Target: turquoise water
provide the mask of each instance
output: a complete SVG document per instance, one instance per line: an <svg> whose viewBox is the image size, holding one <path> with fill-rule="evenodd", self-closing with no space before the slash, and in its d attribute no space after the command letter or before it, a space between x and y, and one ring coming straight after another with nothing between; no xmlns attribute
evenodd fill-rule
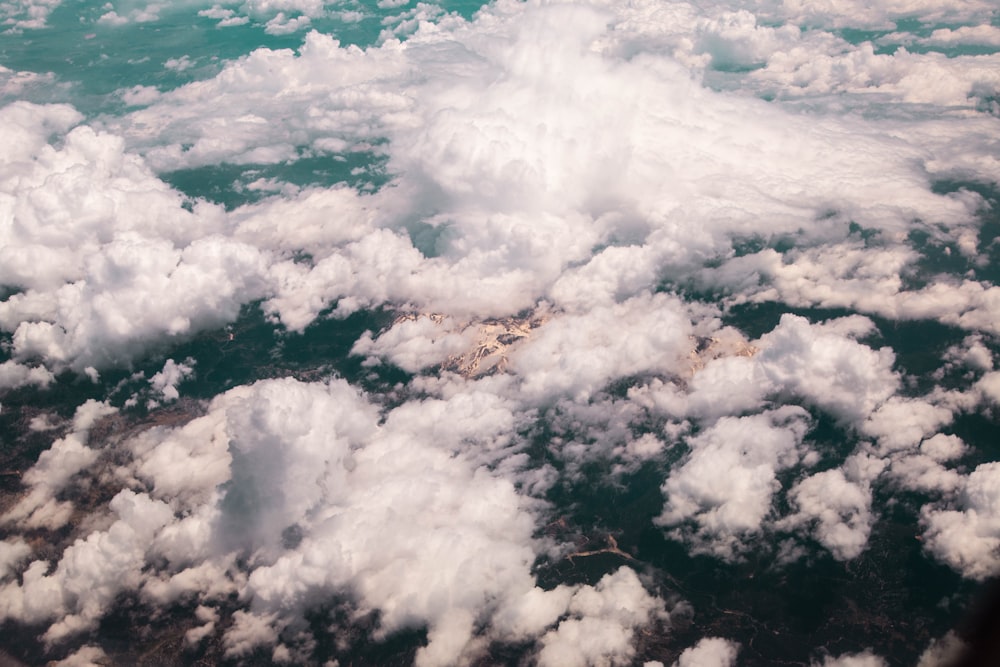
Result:
<svg viewBox="0 0 1000 667"><path fill-rule="evenodd" d="M99 20L107 11L101 3L74 2L59 4L48 18L45 30L8 31L0 35L0 51L4 66L14 70L54 74L57 91L47 86L17 95L18 99L52 102L69 102L88 115L120 113L124 107L113 93L135 86L152 86L163 92L215 75L225 62L244 56L256 49L296 49L302 44L302 32L275 36L266 32L265 21L253 19L242 25L218 27L218 20L198 15L209 6L198 3L177 3L164 6L159 13L160 20L120 25L102 25ZM343 44L366 48L377 43L384 28L383 20L399 13L365 3L341 3L342 11L356 11L360 16L349 21L323 17L310 23L313 29L333 36ZM453 13L470 19L483 3L458 1L437 3L443 13ZM164 67L168 60L185 58L190 62L181 69Z"/></svg>

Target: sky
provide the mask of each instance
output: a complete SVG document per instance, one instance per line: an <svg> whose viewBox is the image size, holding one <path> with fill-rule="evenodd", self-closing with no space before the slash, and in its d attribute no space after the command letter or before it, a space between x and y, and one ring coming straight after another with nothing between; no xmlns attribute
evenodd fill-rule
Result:
<svg viewBox="0 0 1000 667"><path fill-rule="evenodd" d="M200 2L11 0L0 3L0 501L0 648L24 664L139 664L144 660L227 663L729 667L787 662L815 667L937 666L962 648L954 629L982 585L1000 572L1000 368L1000 189L1000 10L989 0L737 0L365 1L275 0Z"/></svg>

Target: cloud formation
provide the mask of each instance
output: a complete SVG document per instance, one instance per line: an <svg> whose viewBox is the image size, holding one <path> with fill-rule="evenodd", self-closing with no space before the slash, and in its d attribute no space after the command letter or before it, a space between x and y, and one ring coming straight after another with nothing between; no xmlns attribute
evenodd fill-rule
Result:
<svg viewBox="0 0 1000 667"><path fill-rule="evenodd" d="M125 444L134 461L119 472L145 491L122 490L111 502L112 524L78 539L64 551L54 569L40 559L29 564L18 581L7 582L0 593L4 618L48 625L45 639L53 643L93 628L118 593L138 590L149 603L171 604L195 597L209 610L234 591L249 605L236 613L224 639L228 655L239 656L263 644L279 643L273 655L306 655L310 647L295 640L306 613L321 595L345 595L357 601L358 613L377 611L380 637L417 624L428 626L428 644L417 653L418 664L445 665L480 654L493 641L539 640L539 664L626 664L633 654L634 630L666 619L664 602L648 592L632 569L622 568L594 585L538 589L530 565L547 547L533 536L537 515L545 508L538 500L520 495L512 483L476 462L470 441L489 449L510 436L513 414L499 406L494 419L472 418L442 422L425 408L407 405L390 412L381 426L377 408L343 380L307 384L292 380L276 380L234 389L214 399L206 415L178 428L148 430ZM25 546L12 542L4 553L8 569L28 557ZM460 395L441 408L454 416L474 406ZM251 563L245 576L232 571L235 553ZM50 469L56 447L35 467L38 474ZM206 623L217 618L205 610Z"/></svg>
<svg viewBox="0 0 1000 667"><path fill-rule="evenodd" d="M410 631L427 633L414 658L421 665L463 664L513 646L541 665L626 665L643 659L644 630L669 636L670 606L654 555L616 546L619 526L581 526L573 492L613 492L650 479L641 521L683 553L731 564L762 553L780 566L862 558L881 516L880 492L906 490L926 554L973 581L998 573L1000 470L963 419L996 420L1000 375L995 369L1000 302L994 269L999 77L992 3L926 0L795 2L493 2L468 19L442 6L385 1L376 8L302 0L255 0L193 7L122 3L93 8L87 40L140 23L167 25L169 11L291 48L254 47L203 72L204 54L156 51L156 64L183 84L128 83L101 102L38 104L19 99L0 110L0 391L17 405L82 379L100 399L80 399L68 431L56 431L47 411L20 420L48 448L22 476L22 494L6 507L0 553L0 620L43 626L42 642L71 665L104 659L95 627L123 595L147 611L179 610L188 651L217 645L228 660L309 661L318 646L311 622L343 635L338 652ZM392 323L350 336L344 378L274 379L232 387L200 405L179 399L210 370L179 346L259 310L279 342L260 359L316 335L318 322L373 311ZM559 566L591 532L611 546L593 553L627 561L562 581ZM736 664L738 641L706 636L678 656L676 666ZM11 30L42 29L57 1L0 6ZM3 69L0 84L12 96L67 75ZM345 20L378 23L367 44L337 39L327 26ZM94 426L112 414L129 421L140 404L151 417L110 438ZM895 329L902 321L928 324L924 357ZM822 665L883 665L884 660L862 646ZM187 179L226 192L218 203L181 192ZM112 390L101 377L142 365ZM61 536L42 554L38 536ZM164 405L191 412L167 420Z"/></svg>

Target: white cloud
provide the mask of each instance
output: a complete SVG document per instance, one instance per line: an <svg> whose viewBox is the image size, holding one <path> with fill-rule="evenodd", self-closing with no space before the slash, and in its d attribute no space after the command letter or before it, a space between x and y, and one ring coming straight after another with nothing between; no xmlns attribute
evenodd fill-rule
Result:
<svg viewBox="0 0 1000 667"><path fill-rule="evenodd" d="M762 351L758 357L761 368L778 391L800 396L844 421L857 422L864 419L895 392L900 379L892 369L894 354L888 346L876 351L851 339L871 332L873 326L869 320L857 316L814 326L802 317L785 314L775 329L762 337L758 343Z"/></svg>
<svg viewBox="0 0 1000 667"><path fill-rule="evenodd" d="M908 320L935 319L946 324L973 331L998 332L996 319L1000 309L1000 289L984 281L944 277L920 289L904 290L902 276L917 256L911 248L866 249L860 243L853 242L791 251L782 255L771 249L733 259L718 268L701 272L699 277L707 285L738 292L733 301L763 302L777 300L798 306L815 306L827 308L849 308L890 318ZM957 243L966 245L970 254L975 255L975 232L960 224L950 233ZM955 165L954 170L965 171L963 167Z"/></svg>
<svg viewBox="0 0 1000 667"><path fill-rule="evenodd" d="M866 548L869 535L875 519L872 507L871 483L884 469L886 461L859 453L850 456L841 467L816 473L797 483L791 490L788 495L795 512L775 524L782 529L795 529L808 528L813 538L828 550L837 560L849 560L855 558Z"/></svg>
<svg viewBox="0 0 1000 667"><path fill-rule="evenodd" d="M983 375L974 387L988 403L995 405L1000 405L1000 371L992 371Z"/></svg>
<svg viewBox="0 0 1000 667"><path fill-rule="evenodd" d="M153 340L184 337L196 331L234 320L244 299L262 290L261 274L265 271L265 260L257 249L218 237L205 237L180 250L172 247L169 241L144 239L133 235L126 235L104 246L80 268L81 278L52 292L29 290L0 303L0 326L13 330L13 350L16 358L42 357L55 369L68 367L81 372L86 366L122 366L147 348Z"/></svg>
<svg viewBox="0 0 1000 667"><path fill-rule="evenodd" d="M272 35L287 35L307 28L311 25L311 20L309 16L305 16L287 17L284 12L279 12L275 17L271 19L266 23L265 32Z"/></svg>
<svg viewBox="0 0 1000 667"><path fill-rule="evenodd" d="M553 319L539 327L526 342L511 352L508 367L522 379L521 391L527 398L544 401L561 394L584 400L612 380L637 373L669 372L681 364L691 348L690 336L693 330L685 307L675 296L646 294L612 306L596 306L584 314L568 314Z"/></svg>
<svg viewBox="0 0 1000 667"><path fill-rule="evenodd" d="M722 638L712 637L702 638L694 647L686 649L674 664L674 667L730 667L735 666L740 644Z"/></svg>
<svg viewBox="0 0 1000 667"><path fill-rule="evenodd" d="M386 331L373 338L370 332L366 332L353 346L352 354L365 355L372 363L379 357L385 357L395 365L409 372L414 372L445 363L448 359L462 355L475 346L477 341L476 326L463 328L453 321L424 315L397 321Z"/></svg>
<svg viewBox="0 0 1000 667"><path fill-rule="evenodd" d="M78 407L74 416L72 431L54 442L50 448L41 454L36 462L22 477L22 484L28 487L27 493L0 518L3 523L21 523L28 527L58 528L67 522L73 510L72 502L58 500L57 495L75 475L90 466L98 458L98 451L89 447L87 443L90 430L100 418L116 413L117 409L105 403L95 401L91 399Z"/></svg>
<svg viewBox="0 0 1000 667"><path fill-rule="evenodd" d="M120 15L115 11L111 10L101 15L97 22L100 24L115 26L120 26L128 23L129 19Z"/></svg>
<svg viewBox="0 0 1000 667"><path fill-rule="evenodd" d="M198 644L204 639L214 633L216 624L220 621L219 614L212 608L203 606L199 606L195 612L195 616L203 625L197 626L189 630L185 633L185 642L189 645L193 646Z"/></svg>
<svg viewBox="0 0 1000 667"><path fill-rule="evenodd" d="M541 648L537 660L539 665L545 667L583 667L587 665L629 665L634 657L633 636L636 629L647 625L657 618L665 618L666 614L662 601L648 594L633 571L628 568L621 568L614 573L606 575L593 587L587 586L577 591L569 602L568 609L570 616L541 638Z"/></svg>
<svg viewBox="0 0 1000 667"><path fill-rule="evenodd" d="M765 5L769 15L796 23L837 27L849 26L875 28L886 27L893 28L895 20L917 15L925 22L941 21L962 22L985 18L991 12L991 4L986 0L972 0L959 6L944 0L890 0L875 6L860 0L830 0L820 3L814 3L803 0L789 0L779 4Z"/></svg>
<svg viewBox="0 0 1000 667"><path fill-rule="evenodd" d="M891 460L889 473L902 487L918 491L951 493L959 489L964 483L964 477L958 470L948 469L942 464L964 455L969 449L958 436L935 433L938 428L952 421L952 409L934 405L923 400L894 397L885 403L862 427L862 433L877 438L877 445L873 450L881 456L888 456Z"/></svg>
<svg viewBox="0 0 1000 667"><path fill-rule="evenodd" d="M9 0L0 5L0 24L11 26L13 30L38 29L46 27L48 15L61 4L61 0Z"/></svg>
<svg viewBox="0 0 1000 667"><path fill-rule="evenodd" d="M885 659L874 654L870 649L859 653L849 654L845 654L836 657L827 655L824 659L822 663L812 662L813 667L886 667L887 663Z"/></svg>
<svg viewBox="0 0 1000 667"><path fill-rule="evenodd" d="M257 14L270 14L274 12L298 12L306 16L313 17L318 17L324 14L325 8L325 3L321 0L247 0L246 5L250 12Z"/></svg>
<svg viewBox="0 0 1000 667"><path fill-rule="evenodd" d="M948 46L969 44L974 45L1000 46L1000 29L992 25L981 24L973 26L961 26L957 28L942 28L934 30L929 37L917 40L918 43L935 46Z"/></svg>
<svg viewBox="0 0 1000 667"><path fill-rule="evenodd" d="M653 521L659 525L676 528L668 533L672 536L690 541L695 552L709 553L724 559L736 559L750 546L749 538L760 529L773 511L773 496L781 488L775 473L798 464L802 455L802 441L809 424L808 412L800 408L787 406L775 411L741 418L723 417L713 426L688 441L691 451L671 472L661 488L666 500L663 512Z"/></svg>
<svg viewBox="0 0 1000 667"><path fill-rule="evenodd" d="M946 366L953 364L959 364L978 371L993 371L993 354L985 345L981 335L973 335L965 338L960 345L950 347L945 353Z"/></svg>
<svg viewBox="0 0 1000 667"><path fill-rule="evenodd" d="M711 421L725 415L737 415L761 409L768 394L776 390L755 356L759 350L740 333L729 327L699 332L702 342L689 352L686 367L675 378L665 381L658 378L630 388L628 394L630 400L644 407L677 419L690 418Z"/></svg>
<svg viewBox="0 0 1000 667"><path fill-rule="evenodd" d="M55 83L55 75L49 72L15 71L0 65L0 93L7 97L17 97L33 89L44 88L51 86Z"/></svg>
<svg viewBox="0 0 1000 667"><path fill-rule="evenodd" d="M951 410L919 399L908 399L900 397L893 397L880 406L864 423L859 430L866 435L877 439L879 454L884 456L895 451L915 448L926 438L936 433L938 429L950 423L953 416Z"/></svg>
<svg viewBox="0 0 1000 667"><path fill-rule="evenodd" d="M70 108L16 103L0 110L10 147L0 164L1 223L8 241L0 251L0 282L24 289L0 303L0 327L13 333L12 361L40 358L50 370L125 365L157 338L173 338L235 318L241 304L261 292L266 263L260 250L212 233L222 231L221 210L204 203L186 211L183 197L152 175L140 158L125 153L120 139L83 126L70 130L58 148L45 142L52 132L65 132L80 116Z"/></svg>
<svg viewBox="0 0 1000 667"><path fill-rule="evenodd" d="M966 445L959 437L954 435L937 434L921 442L920 447L921 453L938 462L950 461L963 455L969 449Z"/></svg>
<svg viewBox="0 0 1000 667"><path fill-rule="evenodd" d="M957 636L954 631L950 631L941 638L932 640L930 644L920 657L917 667L947 667L956 663L962 656L967 647L964 641Z"/></svg>
<svg viewBox="0 0 1000 667"><path fill-rule="evenodd" d="M1000 514L1000 463L985 463L978 466L968 477L957 501L958 510L929 505L922 508L921 516L925 529L923 535L926 549L935 557L969 578L982 580L995 575L1000 569L1000 522L997 518Z"/></svg>
<svg viewBox="0 0 1000 667"><path fill-rule="evenodd" d="M0 363L0 390L11 389L32 385L43 388L47 387L55 378L51 372L43 367L26 365L10 360Z"/></svg>
<svg viewBox="0 0 1000 667"><path fill-rule="evenodd" d="M346 137L366 139L379 127L393 139L392 166L402 176L396 193L378 198L382 212L399 210L399 194L428 202L431 224L450 230L438 240L439 261L427 263L422 279L409 278L392 293L378 287L373 297L446 303L465 309L504 308L508 313L531 305L545 287L531 282L555 280L561 267L585 259L587 250L609 236L646 244L607 248L554 283L552 294L559 303L576 304L588 293L619 298L639 292L657 279L657 264L681 265L719 243L719 233L741 229L750 215L763 213L751 190L727 193L736 203L719 216L718 191L701 200L718 181L713 174L689 170L695 154L713 149L701 139L728 130L735 116L742 122L760 117L751 104L720 97L711 99L722 115L696 119L682 113L658 116L680 100L651 79L646 63L625 66L590 54L582 60L553 60L554 72L535 71L485 43L478 30L508 31L554 19L541 10L520 10L491 26L448 22L449 32L419 33L403 45L392 43L364 52L344 48L312 32L299 54L260 51L231 66L213 81L196 83L169 94L158 106L132 115L128 123L160 129L161 135L192 145L182 153L155 145L146 153L154 164L184 166L224 159L237 162L262 150L284 154L281 146L322 141L327 128L339 127ZM930 217L960 220L970 213L945 197L928 197L920 174L912 172L872 198L859 195L889 171L886 164L859 166L856 151L845 151L842 173L854 179L860 166L868 170L843 192L825 194L811 206L824 208L828 201L865 201L856 213L884 226L915 205ZM351 265L332 258L309 271L283 270L279 278L284 296L294 291L316 302L304 310L281 297L271 303L296 329L351 288L336 288L337 276ZM482 56L467 76L453 80L445 97L409 78L410 66L448 77L428 59L441 46ZM739 150L756 152L756 167L775 170L788 156L761 162L761 154L787 142L748 146L743 138L733 137L734 154L719 153L714 163L729 170L743 170ZM590 97L570 110L544 96L531 105L514 104L526 95L539 96L556 74L555 85ZM580 31L566 37L585 41L603 28L590 11L563 9ZM636 80L609 105L585 81L607 79L610 87L621 88L611 77ZM654 200L649 200L651 179L666 168L686 176ZM623 153L642 136L671 137L683 127L669 151L651 147ZM827 154L834 127L819 132L801 126L804 141L817 143L815 154ZM507 72L511 78L495 92L478 90L477 78L488 71ZM700 229L685 224L684 244L679 243L674 215L710 217L717 221ZM477 162L461 164L441 152L460 136ZM547 115L564 121L546 124L548 134L540 144L523 115L531 107L531 124ZM530 211L536 223L530 238L521 234L520 215L511 219L511 203ZM209 130L220 109L241 122L228 125L225 140ZM875 219L870 201L885 201L887 192L897 191L902 208L888 208ZM314 96L320 82L323 90L353 91L350 99L336 93L319 108ZM560 242L524 244L540 235L539 219ZM624 99L635 108L628 124L615 120ZM438 188L435 202L418 193L426 178ZM795 218L791 208L780 211L769 198L769 218ZM483 290L447 290L444 285L474 281ZM463 274L464 281L442 281L444 269ZM676 83L690 87L680 70L670 72ZM579 160L581 154L606 154L604 160ZM268 115L290 119L284 123L262 123ZM651 98L634 96L648 82ZM485 204L495 208L492 217L478 212ZM532 146L545 150L544 170L540 158ZM811 179L811 190L830 179ZM264 75L278 67L288 76ZM805 191L791 182L788 193ZM595 145L578 146L584 136ZM487 126L472 119L493 118ZM755 180L759 171L740 175ZM691 87L691 96L707 94ZM306 118L297 109L313 109ZM618 210L600 215L611 204ZM558 201L544 193L559 192ZM828 171L831 162L815 168ZM601 188L583 186L600 181ZM580 48L567 40L568 50Z"/></svg>
<svg viewBox="0 0 1000 667"><path fill-rule="evenodd" d="M108 661L108 657L102 648L97 646L85 645L80 648L64 659L50 663L55 667L91 667L104 664Z"/></svg>
<svg viewBox="0 0 1000 667"><path fill-rule="evenodd" d="M883 256L844 243L850 220L896 239L918 218L951 226L957 236L972 223L978 199L935 194L927 186L927 174L989 168L961 161L970 136L992 136L988 118L962 124L889 126L873 121L792 114L744 95L707 91L658 39L696 59L694 43L736 63L767 58L813 39L812 31L768 28L761 14L678 8L651 13L648 7L595 2L592 6L494 5L469 22L453 16L423 23L404 43L389 39L364 51L310 31L298 52L262 49L225 65L216 77L156 95L133 93L147 107L95 123L112 134L72 126L80 117L64 107L6 107L8 143L29 148L9 158L7 190L24 210L0 279L26 289L0 305L0 326L15 333L15 362L39 355L50 370L127 364L150 343L230 321L240 305L263 298L264 309L299 331L333 304L340 315L387 302L472 320L510 315L546 300L569 313L640 297L666 278L683 280L707 260L730 253L731 237L753 234L765 218L773 235L792 234L806 246L792 264L761 254L755 271L771 271L780 297L793 302L864 304L867 292L874 312L940 319L973 329L993 328L1000 297L976 281L902 295L890 270L914 256L890 247ZM325 147L367 147L382 137L393 182L377 194L312 190L231 213L203 204L193 209L148 171L226 163L282 162ZM267 1L246 5L256 16L319 17L324 3ZM195 295L152 312L144 307L150 291ZM225 276L213 275L200 243L231 261ZM149 281L131 289L109 279L119 272L148 275ZM36 118L49 118L66 137L57 149ZM536 40L531 35L555 25L558 40ZM44 235L42 222L62 226L59 240ZM315 229L321 211L342 222ZM288 259L299 251L312 255L312 263ZM641 46L649 52L627 59L622 54ZM205 15L220 18L227 10L218 5ZM135 221L117 212L144 211Z"/></svg>
<svg viewBox="0 0 1000 667"><path fill-rule="evenodd" d="M911 53L901 47L894 54L877 54L871 42L857 46L819 54L803 45L772 55L766 67L751 74L749 78L758 86L778 91L789 97L804 95L816 96L833 94L880 95L911 104L931 104L968 108L975 105L969 99L979 88L995 86L1000 80L996 72L997 56L960 56L951 58L939 53Z"/></svg>
<svg viewBox="0 0 1000 667"><path fill-rule="evenodd" d="M159 98L160 94L159 90L154 87L150 86L137 85L122 91L121 95L123 102L129 106L143 106L148 105L154 102Z"/></svg>
<svg viewBox="0 0 1000 667"><path fill-rule="evenodd" d="M149 380L150 385L166 402L179 399L178 384L194 375L194 360L189 358L184 363L177 363L172 358L166 361L162 370L153 375Z"/></svg>
<svg viewBox="0 0 1000 667"><path fill-rule="evenodd" d="M164 67L169 70L180 72L182 72L194 66L194 62L186 54L178 58L171 58L164 62Z"/></svg>
<svg viewBox="0 0 1000 667"><path fill-rule="evenodd" d="M35 561L23 572L21 583L14 582L0 588L0 618L21 620L28 623L51 622L43 636L46 643L52 644L94 627L120 592L135 587L140 578L146 550L156 532L174 517L167 505L124 489L110 502L110 508L119 517L108 530L93 532L84 539L79 539L64 551L53 573L46 574L50 565L45 561Z"/></svg>
<svg viewBox="0 0 1000 667"><path fill-rule="evenodd" d="M404 628L427 628L420 664L475 661L491 641L525 643L542 664L629 664L639 628L662 621L663 603L627 568L587 585L538 588L532 566L564 545L537 536L544 492L600 460L613 481L641 466L666 465L669 448L685 441L691 451L661 475L664 507L657 521L696 552L735 560L766 532L785 533L780 553L793 554L806 536L845 561L863 552L874 522L873 485L889 482L934 498L922 513L928 553L974 579L996 572L995 469L985 463L968 476L954 462L974 444L940 432L957 413L1000 404L989 334L1000 332L1000 290L984 278L979 194L936 192L935 179L994 182L1000 173L991 97L999 84L996 55L957 57L853 45L824 29L889 26L902 18L947 22L926 44L993 43L990 2L922 0L741 3L524 3L499 0L468 21L426 4L387 19L379 42L364 49L312 30L297 51L262 49L221 65L218 75L167 91L135 86L115 98L142 109L87 121L70 106L15 103L0 110L0 284L14 289L0 304L8 360L0 365L0 388L49 385L66 368L93 378L146 357L148 350L230 322L250 302L291 332L303 331L329 308L338 316L383 305L413 315L358 339L352 353L420 375L384 408L341 380L309 384L282 379L229 390L185 426L155 426L121 444L126 461L94 482L124 486L107 514L88 517L54 566L37 560L0 592L0 616L45 625L53 642L93 627L119 593L131 590L152 607L186 603L201 609L188 644L218 633L232 658L266 645L275 661L297 662L309 651L298 630L314 601L342 595L359 615L377 611L376 640ZM757 340L723 324L728 306L766 304L853 310L891 319L932 319L970 332L946 354L941 375L964 373L971 390L902 397L894 352L862 343L878 333L870 319L854 316L816 323L788 314ZM173 169L367 157L383 160L388 183L380 189L294 185L268 175L239 177L261 201L232 209L188 200L156 175ZM62 526L76 509L58 495L96 460L85 413L108 409L95 402L24 477L28 492L5 518L15 529ZM199 11L222 26L252 21L274 35L300 31L328 14L320 0L253 0ZM806 408L831 415L849 438L868 437L846 461L824 461L806 442ZM490 353L473 380L449 372L480 345L493 319L536 317L526 334ZM965 269L910 290L903 278L925 260L908 235L914 230L951 249ZM707 638L681 655L677 665L733 664L736 644ZM149 381L159 400L174 400L193 364L170 359ZM524 434L542 414L556 435L546 445L554 463L532 467ZM40 26L55 2L4 4L12 28ZM106 6L103 22L156 20L166 5ZM30 554L16 536L0 547L0 572L19 573ZM871 653L827 659L829 665L881 664ZM182 72L200 60L174 54L155 61ZM229 621L213 605L236 594L243 606ZM791 514L776 515L782 493ZM782 490L780 472L796 480Z"/></svg>
<svg viewBox="0 0 1000 667"><path fill-rule="evenodd" d="M230 18L235 14L234 10L222 7L220 4L214 4L211 8L197 11L197 15L208 18L222 20Z"/></svg>
<svg viewBox="0 0 1000 667"><path fill-rule="evenodd" d="M32 549L23 539L17 538L0 541L0 580L6 579L16 571L18 565L22 562L31 554Z"/></svg>
<svg viewBox="0 0 1000 667"><path fill-rule="evenodd" d="M958 471L947 469L931 457L923 455L916 455L894 460L891 465L890 473L899 480L900 484L906 488L925 492L940 491L947 493L953 492L961 487L963 483L963 477Z"/></svg>
<svg viewBox="0 0 1000 667"><path fill-rule="evenodd" d="M259 529L273 525L272 541L285 526L297 521L306 535L298 549L252 571L246 587L258 617L303 604L315 589L348 587L367 605L381 609L381 630L388 633L417 619L429 623L429 644L417 657L422 664L446 664L476 647L472 619L482 612L483 600L496 596L503 627L545 629L533 621L520 620L523 613L537 614L520 603L521 596L549 597L535 590L528 568L533 560L530 505L518 499L509 483L469 467L464 454L452 459L452 451L473 438L495 438L511 429L511 414L501 409L495 422L475 398L460 396L439 408L429 404L405 406L390 413L380 434L363 447L334 454L327 430L316 432L316 455L330 462L303 465L303 474L326 474L320 487L308 496L302 494L313 486L303 478L291 487L282 467L307 460L304 439L295 444L286 464L269 459L266 465L242 454L234 465L235 475L242 468L255 471L257 493L234 476L234 490L243 489L240 497L262 494L260 473L267 469L277 484L268 497L286 498L253 520L259 543L265 536ZM341 398L338 404L345 415L363 414ZM317 403L315 414L327 422L329 407ZM289 488L301 488L294 505L290 505ZM342 394L347 386L333 384L330 389ZM558 610L545 624L554 623Z"/></svg>
<svg viewBox="0 0 1000 667"><path fill-rule="evenodd" d="M66 548L52 573L42 560L28 565L20 583L8 583L0 593L3 617L50 625L44 636L51 643L92 628L118 593L140 590L145 601L159 606L193 598L205 605L238 592L248 606L236 613L223 641L232 657L264 644L293 659L298 649L283 634L321 595L342 594L355 598L359 611L380 610L380 637L405 627L427 624L429 644L418 653L419 664L438 665L481 654L487 640L530 641L540 638L540 660L571 650L567 641L583 630L590 643L570 643L584 665L599 659L622 665L632 658L636 629L665 619L663 601L647 592L633 571L625 567L592 586L539 589L530 570L538 552L548 547L533 537L542 503L518 493L512 482L483 465L509 449L520 419L515 403L496 395L467 393L403 404L380 419L377 408L341 379L312 385L290 380L273 380L231 390L213 400L205 415L177 428L153 427L124 444L135 460L117 472L121 483L149 488L148 494L122 490L109 506L117 519ZM215 629L216 617L208 612L188 640L195 643ZM243 574L233 563L235 549L251 554ZM80 415L78 427L85 427L96 417ZM28 555L16 549L11 563Z"/></svg>
<svg viewBox="0 0 1000 667"><path fill-rule="evenodd" d="M104 4L102 8L108 10L98 18L97 23L112 26L119 26L131 23L147 23L160 21L160 12L170 7L167 3L151 2L144 5L132 2L120 2L116 5L109 2Z"/></svg>

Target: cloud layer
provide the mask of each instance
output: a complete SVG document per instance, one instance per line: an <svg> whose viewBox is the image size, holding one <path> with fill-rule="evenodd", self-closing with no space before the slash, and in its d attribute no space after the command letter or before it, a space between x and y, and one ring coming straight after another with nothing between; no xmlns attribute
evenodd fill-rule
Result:
<svg viewBox="0 0 1000 667"><path fill-rule="evenodd" d="M712 629L672 645L674 619L688 608L631 520L688 557L738 569L749 559L779 568L841 567L866 558L890 510L879 501L894 493L927 558L972 581L1000 573L1000 470L977 427L1000 415L1000 374L995 370L1000 294L995 283L999 67L994 8L986 1L896 0L874 8L860 2L497 1L461 15L448 5L260 0L242 3L107 3L82 16L87 41L187 18L255 40L228 61L173 50L156 53L170 77L122 87L95 103L56 73L0 70L8 103L0 113L0 398L21 410L2 443L46 440L0 517L0 623L39 629L41 650L72 665L103 659L99 624L123 598L151 618L168 610L182 618L184 650L234 661L309 662L327 634L337 636L336 656L414 632L419 665L467 664L509 651L540 665L732 665L755 648ZM253 350L255 383L236 386L196 341L253 346L232 326L260 312L275 346ZM345 354L288 370L281 356L332 322ZM648 485L640 514L617 526L576 496L617 497L639 482ZM44 28L58 1L0 6L11 39ZM877 651L861 644L835 658L821 647L800 659L823 665L884 665ZM67 100L44 104L24 92L64 84ZM372 314L370 331L352 331L346 317ZM186 395L203 381L215 396L199 404Z"/></svg>

